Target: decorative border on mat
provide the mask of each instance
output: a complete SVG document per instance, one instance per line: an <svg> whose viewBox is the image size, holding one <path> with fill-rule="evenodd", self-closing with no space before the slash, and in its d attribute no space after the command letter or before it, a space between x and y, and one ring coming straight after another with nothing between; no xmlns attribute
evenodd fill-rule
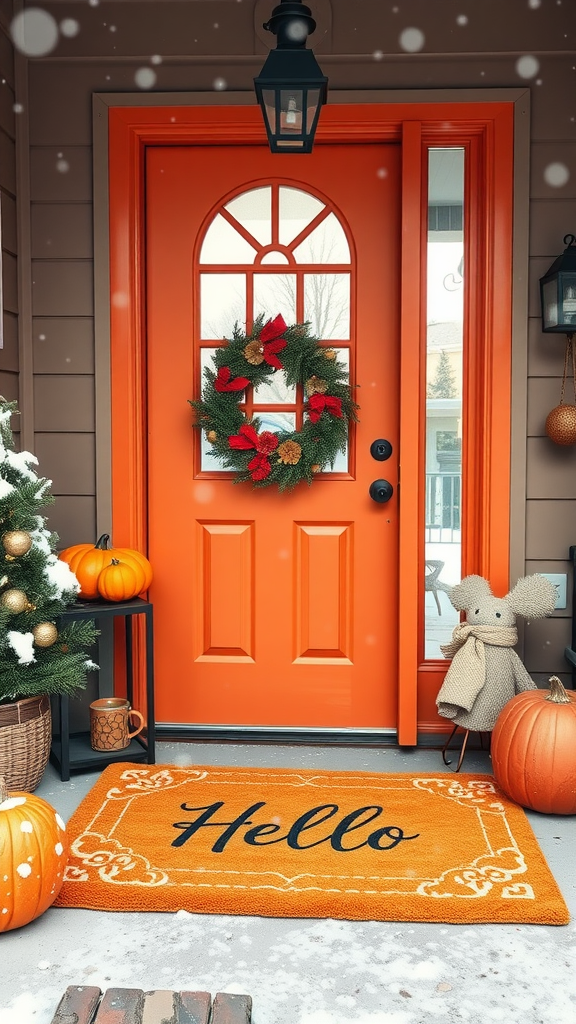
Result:
<svg viewBox="0 0 576 1024"><path fill-rule="evenodd" d="M175 789L195 781L208 785L260 786L270 782L272 773L262 770L201 769L166 767L159 770L152 768L130 768L121 773L119 783L108 790L99 808L81 835L71 842L71 855L64 881L76 883L88 882L95 876L101 881L115 885L152 887L181 885L207 889L269 889L279 893L297 893L311 891L372 896L418 896L438 899L455 898L479 899L489 894L508 900L535 900L532 885L517 880L528 868L510 827L497 785L488 778L464 780L451 777L353 774L330 775L330 783L345 789L368 792L418 788L434 799L454 801L472 813L484 850L469 863L453 865L437 877L388 877L376 875L300 873L290 877L273 870L247 871L204 867L168 868L152 865L147 859L121 843L114 834L131 805L161 790ZM293 787L327 787L326 775L313 776L296 772L282 774L274 770L274 785Z"/></svg>

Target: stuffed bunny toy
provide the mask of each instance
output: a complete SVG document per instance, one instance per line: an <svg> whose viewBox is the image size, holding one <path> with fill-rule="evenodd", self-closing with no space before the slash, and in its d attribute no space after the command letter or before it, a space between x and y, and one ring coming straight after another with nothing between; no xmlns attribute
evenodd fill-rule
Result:
<svg viewBox="0 0 576 1024"><path fill-rule="evenodd" d="M550 614L555 606L556 593L553 585L542 575L534 574L520 579L504 598L494 597L487 579L471 574L450 590L449 599L457 610L466 612L466 620L455 627L451 642L441 646L442 653L452 661L436 700L439 714L465 729L490 733L502 708L516 693L537 688L512 646L517 644L516 615L531 618L540 618Z"/></svg>

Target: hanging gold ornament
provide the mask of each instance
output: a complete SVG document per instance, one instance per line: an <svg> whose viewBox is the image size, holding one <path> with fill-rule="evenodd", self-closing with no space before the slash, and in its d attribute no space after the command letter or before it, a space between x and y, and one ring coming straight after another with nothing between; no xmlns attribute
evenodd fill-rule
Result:
<svg viewBox="0 0 576 1024"><path fill-rule="evenodd" d="M545 425L546 433L551 440L560 445L570 445L576 443L576 406L563 403L556 407L548 414Z"/></svg>
<svg viewBox="0 0 576 1024"><path fill-rule="evenodd" d="M573 344L572 336L567 336L562 384L561 389L560 404L548 414L545 425L546 434L557 444L564 445L570 445L576 443L576 404L568 404L564 404L564 394L569 367L571 363L574 393L574 399L576 403L576 357Z"/></svg>
<svg viewBox="0 0 576 1024"><path fill-rule="evenodd" d="M32 630L36 646L46 648L51 646L56 642L58 635L57 627L52 622L43 622L36 625Z"/></svg>
<svg viewBox="0 0 576 1024"><path fill-rule="evenodd" d="M0 603L5 609L14 614L18 614L30 608L27 596L24 591L16 588L11 588L3 593L0 599Z"/></svg>
<svg viewBox="0 0 576 1024"><path fill-rule="evenodd" d="M14 557L18 557L22 556L28 552L32 545L32 537L27 531L21 530L7 531L2 538L2 543L7 555Z"/></svg>
<svg viewBox="0 0 576 1024"><path fill-rule="evenodd" d="M214 443L217 439L217 435L216 431L212 430L211 430L207 432L207 439L210 443Z"/></svg>

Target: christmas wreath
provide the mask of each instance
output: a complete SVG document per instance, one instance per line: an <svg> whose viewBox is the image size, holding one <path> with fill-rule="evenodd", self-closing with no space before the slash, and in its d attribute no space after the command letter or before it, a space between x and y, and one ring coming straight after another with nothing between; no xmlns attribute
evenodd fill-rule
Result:
<svg viewBox="0 0 576 1024"><path fill-rule="evenodd" d="M249 334L242 333L237 323L228 344L217 348L212 367L205 368L202 398L190 402L196 412L195 426L203 430L223 466L235 473L234 483L251 481L254 487L277 485L280 491L290 490L304 479L310 484L314 475L333 465L338 452L346 452L349 422L357 420L357 405L353 400L346 367L338 360L333 349L321 346L309 333L309 324L298 324L288 327L281 315L266 321L263 315L256 319ZM241 400L248 386L255 388L268 380L279 370L285 372L287 386L301 385L305 400L301 430L262 430L258 415L248 417L241 407Z"/></svg>

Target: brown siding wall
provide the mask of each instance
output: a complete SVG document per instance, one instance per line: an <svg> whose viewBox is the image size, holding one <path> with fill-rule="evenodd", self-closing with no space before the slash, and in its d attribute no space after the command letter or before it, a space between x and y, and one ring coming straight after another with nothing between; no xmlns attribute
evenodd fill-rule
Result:
<svg viewBox="0 0 576 1024"><path fill-rule="evenodd" d="M262 22L270 16L273 0L127 0L90 5L84 1L43 3L59 24L66 17L78 21L77 35L61 35L55 51L28 64L31 213L33 391L35 442L43 473L52 478L58 499L51 517L65 545L93 537L96 522L94 379L91 104L92 92L137 92L134 74L142 66L157 73L153 92L211 90L217 78L224 78L229 90L248 90L247 102L253 102L252 77L259 71L266 48ZM471 6L454 1L405 0L397 7L374 0L310 0L319 27L311 41L330 80L332 98L338 89L450 89L528 87L531 94L531 133L529 267L518 268L529 280L527 463L525 501L520 502L526 529L525 571L568 571L567 547L576 540L576 448L557 448L544 435L545 414L559 401L563 356L563 340L540 334L538 279L561 250L564 233L576 230L576 6L572 3L527 4L527 0L486 0ZM5 286L10 299L6 315L7 344L1 358L2 386L15 392L18 364L14 318L17 312L14 280L16 253L6 226L14 223L14 119L8 83L0 93L0 167L6 253ZM537 624L526 631L527 667L536 673L558 670L567 679L562 651L569 638L569 609L555 614L551 625ZM421 53L404 53L397 39L406 27L419 27L426 37ZM558 188L546 183L545 170L552 163L563 163L570 173L567 183ZM520 76L515 63L524 55L534 55L541 66L530 80ZM0 59L3 77L11 83L11 48L0 32ZM523 379L519 401L523 404L526 383ZM462 9L471 11L462 22Z"/></svg>
<svg viewBox="0 0 576 1024"><path fill-rule="evenodd" d="M13 49L9 33L11 3L0 4L0 207L3 310L3 346L0 350L0 393L9 400L19 400L18 305L18 260L16 194L16 155L15 150L16 128L16 118L22 115L15 113L15 74ZM19 425L17 419L14 424L16 429Z"/></svg>

